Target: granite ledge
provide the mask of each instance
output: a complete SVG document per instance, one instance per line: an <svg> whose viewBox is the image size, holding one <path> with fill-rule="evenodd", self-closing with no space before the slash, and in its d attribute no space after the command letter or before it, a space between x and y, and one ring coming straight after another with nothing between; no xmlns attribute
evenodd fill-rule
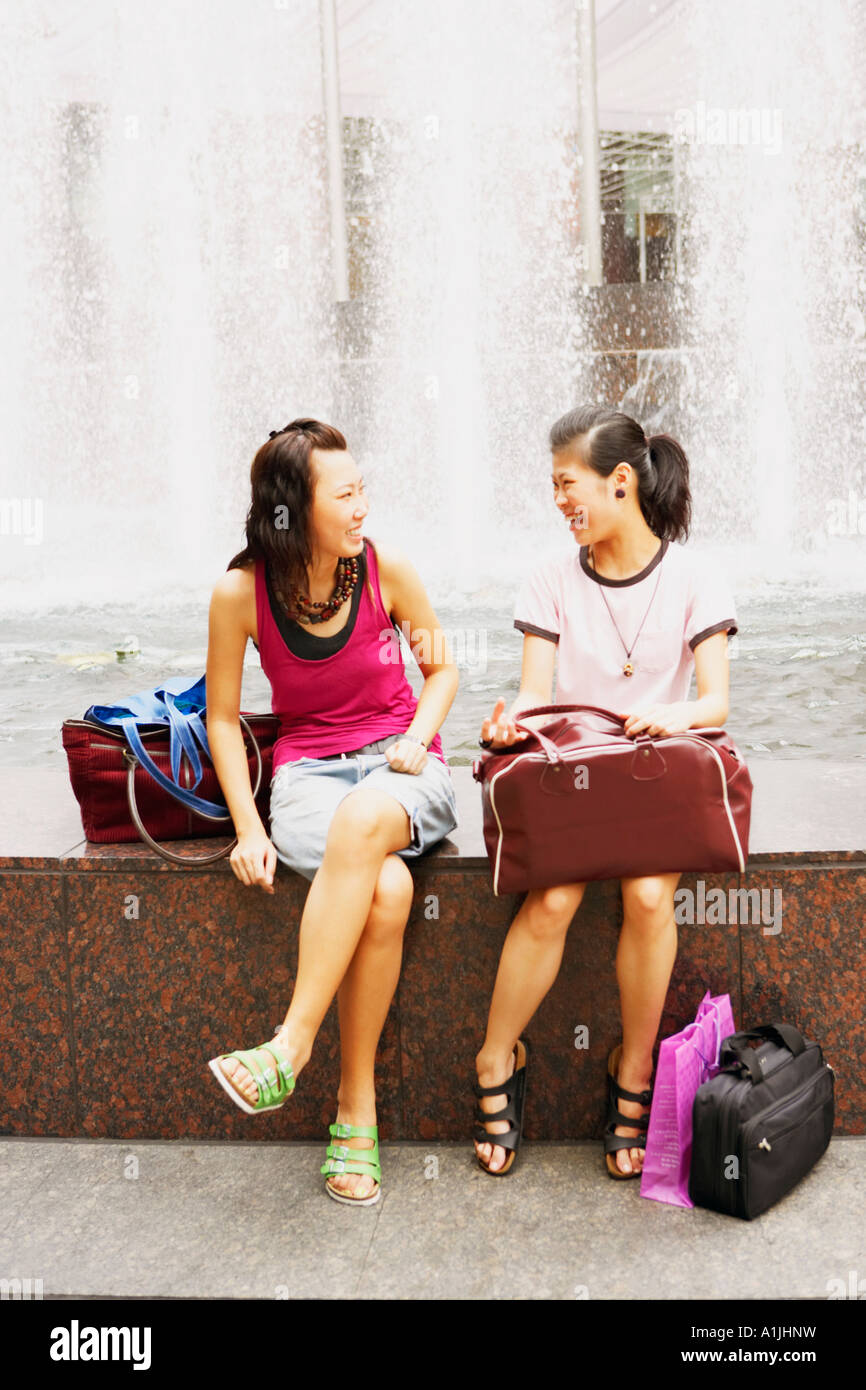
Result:
<svg viewBox="0 0 866 1390"><path fill-rule="evenodd" d="M748 868L770 865L801 867L830 864L857 866L866 860L866 765L815 760L749 763L754 789ZM0 769L0 870L7 871L148 870L162 872L178 867L158 857L141 842L110 845L92 843L83 838L80 814L64 767ZM488 868L482 833L479 795L469 767L455 765L453 772L460 824L439 846L410 866L420 874L428 871L479 872ZM206 838L172 842L173 850L193 858L219 848L226 840ZM232 873L227 857L201 870Z"/></svg>

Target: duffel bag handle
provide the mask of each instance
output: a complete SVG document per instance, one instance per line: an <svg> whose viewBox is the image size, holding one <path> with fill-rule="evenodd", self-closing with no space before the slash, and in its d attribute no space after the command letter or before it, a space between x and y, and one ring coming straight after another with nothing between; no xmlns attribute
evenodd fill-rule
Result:
<svg viewBox="0 0 866 1390"><path fill-rule="evenodd" d="M722 1041L719 1063L720 1067L733 1063L738 1063L746 1067L754 1085L764 1080L764 1076L754 1050L748 1046L749 1041L775 1039L796 1057L805 1050L805 1040L797 1028L790 1024L778 1023L770 1025L762 1025L755 1028L731 1035Z"/></svg>
<svg viewBox="0 0 866 1390"><path fill-rule="evenodd" d="M125 749L123 755L128 765L127 794L131 818L142 840L159 855L171 862L183 866L196 866L212 864L230 854L238 842L236 838L227 846L217 851L195 857L181 855L159 844L149 833L144 826L137 808L134 780L138 758L129 749ZM203 807L216 807L214 803L193 796L185 789L175 786L160 775L159 782L170 795L194 813L211 820L232 820L227 808L218 816L197 807L197 801ZM243 715L239 714L239 722L249 737L256 757L256 776L252 794L254 801L260 789L262 776L262 757L256 738Z"/></svg>
<svg viewBox="0 0 866 1390"><path fill-rule="evenodd" d="M522 719L548 713L553 714L583 711L601 715L622 729L626 719L609 710L591 705L577 704L551 704L535 707L520 712L520 720L513 721L518 725Z"/></svg>
<svg viewBox="0 0 866 1390"><path fill-rule="evenodd" d="M609 710L591 705L575 704L553 704L530 708L521 712L520 718L513 721L516 728L523 729L532 734L537 738L550 763L560 763L562 759L560 751L552 740L537 730L529 728L522 720L546 713L555 714L583 711L599 715L615 725L620 732L624 730L625 719ZM636 745L640 743L653 741L650 735L644 733L637 736L634 741ZM498 752L509 752L513 750L509 747L491 751Z"/></svg>
<svg viewBox="0 0 866 1390"><path fill-rule="evenodd" d="M519 718L514 721L516 727L521 727L521 721L527 718L548 713L552 714L584 711L600 715L616 725L620 730L624 729L625 718L601 707L579 704L552 704L532 708L522 711ZM694 734L726 734L726 730L720 726L699 726L691 729L687 732ZM653 738L658 736L642 734L637 738ZM535 729L529 732L536 733Z"/></svg>

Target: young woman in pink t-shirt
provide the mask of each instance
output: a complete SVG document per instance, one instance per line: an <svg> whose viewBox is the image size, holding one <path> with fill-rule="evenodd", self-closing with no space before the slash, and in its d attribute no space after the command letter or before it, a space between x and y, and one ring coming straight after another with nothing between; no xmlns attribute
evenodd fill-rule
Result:
<svg viewBox="0 0 866 1390"><path fill-rule="evenodd" d="M691 511L687 458L681 446L667 434L647 437L638 422L609 408L586 406L565 414L551 429L553 501L574 537L575 552L535 568L521 587L515 608L515 626L524 633L520 691L506 714L502 698L482 727L482 745L502 749L529 736L513 723L524 709L551 703L555 655L559 653L556 702L596 705L626 717L626 734L672 735L697 726L722 726L728 714L727 634L738 631L733 601L723 577L676 542L687 538ZM480 1112L476 1111L475 1148L484 1171L500 1176L512 1169L522 1126L526 1054L521 1034L557 977L568 928L582 900L585 883L575 882L529 892L509 931L502 952L484 1042L476 1058ZM678 946L673 901L680 874L665 873L650 877L622 879L623 921L616 961L622 1013L622 1040L608 1058L609 1113L603 1148L610 1176L624 1179L640 1174L644 1157L655 1042ZM687 699L694 666L698 698Z"/></svg>

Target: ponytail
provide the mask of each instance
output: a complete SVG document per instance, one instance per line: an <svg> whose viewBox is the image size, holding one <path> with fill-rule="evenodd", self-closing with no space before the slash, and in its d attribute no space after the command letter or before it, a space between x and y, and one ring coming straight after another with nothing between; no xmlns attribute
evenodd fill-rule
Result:
<svg viewBox="0 0 866 1390"><path fill-rule="evenodd" d="M661 539L677 540L687 538L691 522L691 501L688 460L680 444L668 434L649 435L648 450L652 472L652 489L645 494L643 488L639 488L639 500L642 512L651 530Z"/></svg>

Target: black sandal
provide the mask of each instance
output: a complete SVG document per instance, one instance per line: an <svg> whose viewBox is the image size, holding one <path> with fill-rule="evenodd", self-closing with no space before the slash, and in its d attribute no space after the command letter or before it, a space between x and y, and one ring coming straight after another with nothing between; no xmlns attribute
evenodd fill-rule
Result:
<svg viewBox="0 0 866 1390"><path fill-rule="evenodd" d="M608 1112L603 1141L606 1164L611 1177L622 1179L639 1177L642 1170L633 1168L629 1174L620 1170L613 1155L617 1150L635 1148L646 1149L649 1115L634 1117L625 1116L617 1108L618 1100L632 1101L646 1107L651 1105L654 1086L640 1093L629 1092L620 1087L617 1080L622 1048L621 1042L611 1052L608 1059ZM642 1127L639 1134L631 1137L615 1134L616 1126L634 1128Z"/></svg>
<svg viewBox="0 0 866 1390"><path fill-rule="evenodd" d="M476 1152L476 1159L482 1170L492 1176L505 1176L513 1168L522 1135L526 1089L526 1078L529 1050L529 1039L519 1039L515 1046L515 1070L505 1082L488 1087L474 1086L474 1092L477 1098L505 1094L507 1098L506 1106L493 1114L483 1111L480 1105L476 1105L474 1115L475 1122L474 1137L478 1143L487 1143L500 1146L509 1151L502 1168L494 1170L487 1166ZM511 1122L509 1131L501 1134L491 1134L484 1127L487 1122L507 1119Z"/></svg>

